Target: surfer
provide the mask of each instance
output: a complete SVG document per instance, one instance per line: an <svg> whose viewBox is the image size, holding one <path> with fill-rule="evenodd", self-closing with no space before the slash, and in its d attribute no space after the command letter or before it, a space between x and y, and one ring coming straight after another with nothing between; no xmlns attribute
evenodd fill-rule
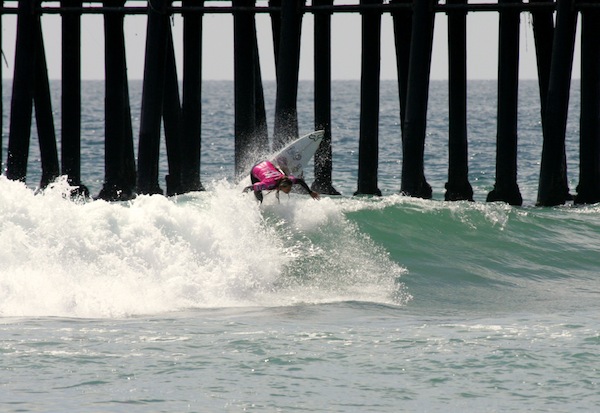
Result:
<svg viewBox="0 0 600 413"><path fill-rule="evenodd" d="M244 193L253 190L256 198L259 202L263 202L262 190L277 190L276 196L279 200L279 191L289 194L294 184L297 184L307 191L313 199L319 199L319 193L312 191L303 179L295 177L291 175L287 175L280 169L275 166L272 162L265 160L255 165L251 170L250 176L252 184L244 189Z"/></svg>

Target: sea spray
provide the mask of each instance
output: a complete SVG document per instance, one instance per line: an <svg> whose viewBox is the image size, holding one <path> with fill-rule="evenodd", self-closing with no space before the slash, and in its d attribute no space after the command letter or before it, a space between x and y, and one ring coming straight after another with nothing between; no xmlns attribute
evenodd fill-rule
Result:
<svg viewBox="0 0 600 413"><path fill-rule="evenodd" d="M224 180L208 184L208 191L167 198L159 195L138 197L130 202L109 203L104 201L70 201L68 185L56 185L37 195L19 183L2 179L0 236L9 243L1 251L3 260L0 266L0 314L7 316L49 315L79 317L115 317L183 310L191 308L290 305L300 302L329 302L343 300L363 300L399 304L406 301L399 278L404 270L389 259L386 252L346 219L339 204L325 198L320 202L301 196L283 197L280 204L258 205L251 194L241 194L238 188Z"/></svg>
<svg viewBox="0 0 600 413"><path fill-rule="evenodd" d="M281 204L264 206L265 215L280 222L276 227L280 233L291 259L284 275L278 284L278 291L285 291L284 296L293 295L293 301L315 303L338 301L368 301L396 305L404 305L410 299L410 295L405 289L399 278L407 272L403 267L390 259L388 252L360 230L358 226L346 218L344 211L346 203L343 199L325 197L316 202L308 198L293 197L289 199L282 198Z"/></svg>

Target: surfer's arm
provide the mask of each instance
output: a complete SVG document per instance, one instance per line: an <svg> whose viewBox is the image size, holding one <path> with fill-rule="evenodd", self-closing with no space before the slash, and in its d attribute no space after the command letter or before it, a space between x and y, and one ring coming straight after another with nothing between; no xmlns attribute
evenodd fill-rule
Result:
<svg viewBox="0 0 600 413"><path fill-rule="evenodd" d="M262 182L256 182L249 188L252 188L255 192L258 191L273 189L273 188L266 184Z"/></svg>
<svg viewBox="0 0 600 413"><path fill-rule="evenodd" d="M257 182L253 184L244 188L243 192L248 192L251 190L253 190L255 196L258 201L262 203L263 199L263 197L262 190L267 188L264 184L260 182Z"/></svg>
<svg viewBox="0 0 600 413"><path fill-rule="evenodd" d="M316 192L310 189L310 188L303 179L294 177L291 177L293 182L293 183L298 184L304 188L310 195L313 199L318 199L320 194Z"/></svg>

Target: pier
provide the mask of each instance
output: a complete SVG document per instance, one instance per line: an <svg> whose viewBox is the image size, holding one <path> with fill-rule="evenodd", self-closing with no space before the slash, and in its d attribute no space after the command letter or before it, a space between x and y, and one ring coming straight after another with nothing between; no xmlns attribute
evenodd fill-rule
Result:
<svg viewBox="0 0 600 413"><path fill-rule="evenodd" d="M298 135L297 97L303 15L314 14L314 129L325 129L325 137L316 155L313 189L326 194L336 194L332 174L331 85L331 17L337 13L355 13L360 15L361 75L358 180L355 195L382 195L378 187L379 99L382 19L392 19L394 30L395 58L397 67L400 126L403 160L398 191L408 196L430 199L433 192L424 174L424 157L433 36L437 13L448 15L449 155L445 199L449 201L473 200L473 190L469 181L467 122L467 61L468 13L498 13L499 29L498 55L498 84L495 186L486 199L521 206L522 200L517 181L519 50L519 33L522 13L531 14L534 35L543 137L537 206L556 206L572 200L578 204L600 203L600 8L600 1L584 0L499 0L495 3L469 2L465 0L361 0L356 2L331 0L225 0L152 0L145 3L107 0L101 2L20 0L1 2L0 17L17 16L12 95L9 124L6 159L6 176L12 180L26 181L33 112L39 137L42 173L40 188L64 174L79 194L89 195L81 174L81 71L81 15L92 14L103 15L105 47L105 180L100 194L90 194L104 200L128 200L139 194L180 194L204 189L200 178L202 145L201 108L203 17L210 13L231 14L234 30L235 176L247 173L254 153L278 149ZM133 136L123 24L126 15L147 15L147 28L139 136ZM567 182L565 135L578 20L581 24L580 180L573 197ZM256 15L265 13L271 18L276 70L276 97L273 136L268 134L256 29ZM61 125L54 124L44 42L59 40L43 38L41 17L46 14L60 15L62 24ZM178 79L170 17L179 14L183 20L183 79ZM160 184L159 167L161 135L165 139L168 167L165 190Z"/></svg>

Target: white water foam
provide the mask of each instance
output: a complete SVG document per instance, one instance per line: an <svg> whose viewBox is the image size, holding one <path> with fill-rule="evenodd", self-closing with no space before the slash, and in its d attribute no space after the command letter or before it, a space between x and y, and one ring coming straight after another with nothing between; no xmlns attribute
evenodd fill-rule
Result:
<svg viewBox="0 0 600 413"><path fill-rule="evenodd" d="M386 253L345 220L342 205L325 197L320 203L301 195L282 197L281 203L258 206L252 194L241 195L237 187L225 181L211 183L207 191L171 198L160 196L140 196L131 202L109 203L102 201L74 202L66 198L69 188L64 179L37 196L21 183L0 177L0 239L4 240L0 253L0 316L21 316L116 317L211 307L289 305L301 302L324 302L346 300L398 301L398 279L403 269L388 259Z"/></svg>

